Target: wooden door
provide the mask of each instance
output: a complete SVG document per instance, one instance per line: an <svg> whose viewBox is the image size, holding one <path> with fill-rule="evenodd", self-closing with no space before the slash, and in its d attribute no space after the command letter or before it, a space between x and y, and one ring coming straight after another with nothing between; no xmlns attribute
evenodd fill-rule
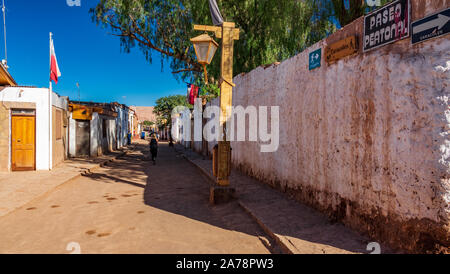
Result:
<svg viewBox="0 0 450 274"><path fill-rule="evenodd" d="M12 159L11 159L13 171L22 171L35 170L36 165L35 160L35 116L12 116L12 126L11 124L12 134L11 138L12 146Z"/></svg>

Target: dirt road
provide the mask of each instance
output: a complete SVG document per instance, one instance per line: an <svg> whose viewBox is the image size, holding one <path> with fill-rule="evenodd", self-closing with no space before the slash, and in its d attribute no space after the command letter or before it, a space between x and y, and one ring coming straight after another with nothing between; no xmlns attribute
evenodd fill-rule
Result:
<svg viewBox="0 0 450 274"><path fill-rule="evenodd" d="M105 167L98 169L94 173L62 185L44 196L9 214L0 218L0 253L72 253L66 249L89 253L271 253L262 242L264 234L253 220L235 203L213 207L208 204L209 184L198 170L165 144L161 144L157 165L153 165L148 159L148 146L140 141L135 150Z"/></svg>

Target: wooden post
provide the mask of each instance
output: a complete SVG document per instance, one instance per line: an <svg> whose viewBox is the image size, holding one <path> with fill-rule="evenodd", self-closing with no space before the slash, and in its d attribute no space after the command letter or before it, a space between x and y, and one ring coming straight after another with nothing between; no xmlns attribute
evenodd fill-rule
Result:
<svg viewBox="0 0 450 274"><path fill-rule="evenodd" d="M231 151L230 140L227 139L227 123L231 116L232 101L233 77L233 59L234 37L235 23L224 22L222 26L222 50L221 73L221 83L220 90L221 88L220 101L220 126L222 137L218 142L219 146L218 151L218 171L217 182L219 186L230 186L229 178L231 167Z"/></svg>
<svg viewBox="0 0 450 274"><path fill-rule="evenodd" d="M209 31L215 33L216 38L222 39L222 45L220 91L220 127L222 131L218 141L217 162L217 183L219 187L228 187L230 184L229 178L231 169L231 151L230 140L227 140L227 122L231 118L232 100L232 90L235 85L233 83L233 58L234 40L239 40L239 29L235 27L235 23L231 22L225 22L220 26L210 26L194 25L195 30Z"/></svg>

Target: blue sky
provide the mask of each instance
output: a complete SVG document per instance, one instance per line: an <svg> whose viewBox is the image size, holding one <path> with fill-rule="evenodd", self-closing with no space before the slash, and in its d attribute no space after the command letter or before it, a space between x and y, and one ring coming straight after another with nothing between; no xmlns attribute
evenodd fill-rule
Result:
<svg viewBox="0 0 450 274"><path fill-rule="evenodd" d="M134 48L129 54L121 51L119 38L108 34L110 30L101 27L92 22L89 9L97 4L98 0L81 0L81 7L70 7L66 4L66 0L5 0L7 11L6 15L8 59L9 71L19 85L31 85L39 87L49 87L49 31L54 34L55 49L62 76L53 88L60 95L69 96L71 100L78 100L78 94L76 82L80 83L81 101L108 102L115 101L129 105L146 106L152 106L159 97L177 94L186 94L186 86L183 82L179 82L172 76L168 62L164 66L164 72L161 72L161 65L159 55L154 53L153 64L148 63L138 48ZM4 59L4 46L3 31L1 31L1 45L0 58Z"/></svg>

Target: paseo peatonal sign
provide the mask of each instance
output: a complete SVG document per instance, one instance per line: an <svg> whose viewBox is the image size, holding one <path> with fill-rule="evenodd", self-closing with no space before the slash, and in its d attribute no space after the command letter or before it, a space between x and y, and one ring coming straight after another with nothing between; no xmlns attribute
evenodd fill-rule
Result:
<svg viewBox="0 0 450 274"><path fill-rule="evenodd" d="M409 0L398 0L380 8L364 17L364 26L363 49L364 52L389 44L402 39L409 37L410 33L410 17L411 19L410 10L411 8Z"/></svg>
<svg viewBox="0 0 450 274"><path fill-rule="evenodd" d="M351 36L332 44L328 45L325 49L325 58L328 64L331 64L345 57L353 54L357 52L358 50L358 45L357 41L356 36Z"/></svg>

